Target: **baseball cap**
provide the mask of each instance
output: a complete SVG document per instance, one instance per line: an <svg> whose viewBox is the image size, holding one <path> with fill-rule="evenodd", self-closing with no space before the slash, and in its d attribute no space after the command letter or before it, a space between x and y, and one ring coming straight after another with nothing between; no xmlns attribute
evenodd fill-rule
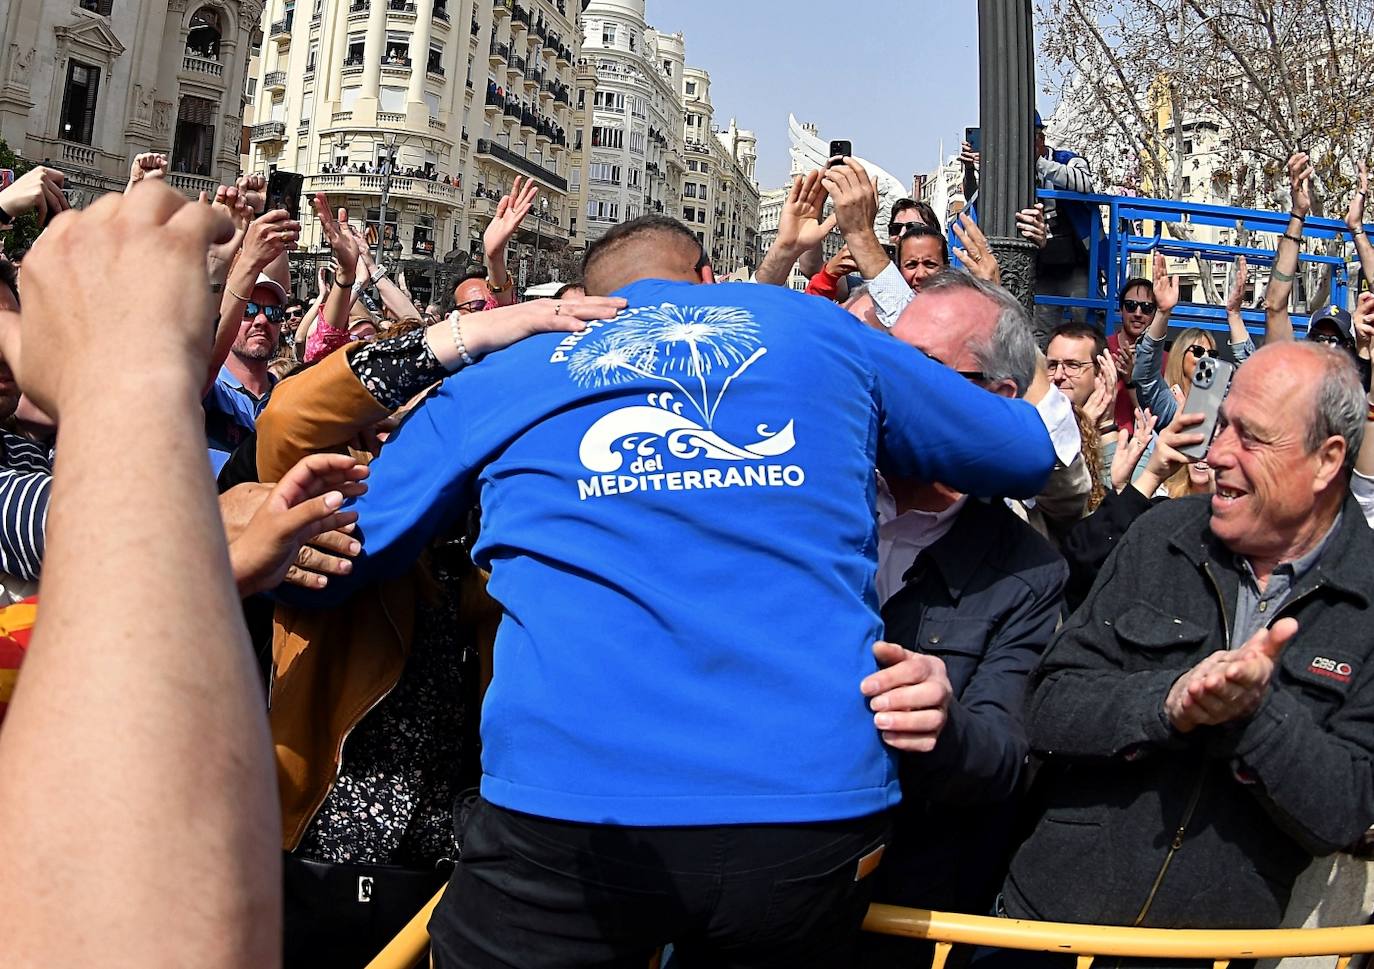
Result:
<svg viewBox="0 0 1374 969"><path fill-rule="evenodd" d="M288 301L289 295L281 284L266 273L260 273L255 282L254 288L263 287L269 288L278 294L283 305Z"/></svg>
<svg viewBox="0 0 1374 969"><path fill-rule="evenodd" d="M1320 323L1329 322L1337 329L1344 340L1350 343L1354 343L1353 327L1350 314L1343 308L1327 305L1310 316L1308 331L1309 335Z"/></svg>
<svg viewBox="0 0 1374 969"><path fill-rule="evenodd" d="M1034 111L1034 128L1038 130L1044 129L1045 125L1039 112L1038 109Z"/></svg>

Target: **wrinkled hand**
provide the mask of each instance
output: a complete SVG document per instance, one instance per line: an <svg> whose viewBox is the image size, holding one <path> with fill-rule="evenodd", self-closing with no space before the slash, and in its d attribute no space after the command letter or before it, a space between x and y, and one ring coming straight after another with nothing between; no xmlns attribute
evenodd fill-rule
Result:
<svg viewBox="0 0 1374 969"><path fill-rule="evenodd" d="M532 208L538 196L538 187L533 179L526 180L517 175L513 182L511 192L500 199L495 213L483 235L484 249L489 262L493 254L504 254L508 243Z"/></svg>
<svg viewBox="0 0 1374 969"><path fill-rule="evenodd" d="M854 158L845 158L841 163L825 170L821 180L834 205L836 220L842 234L852 247L855 243L855 238L865 233L872 234L878 208L878 196L876 187L861 164Z"/></svg>
<svg viewBox="0 0 1374 969"><path fill-rule="evenodd" d="M1298 152L1291 156L1287 163L1292 199L1292 211L1299 216L1306 216L1311 210L1310 182L1314 172L1314 168L1305 152Z"/></svg>
<svg viewBox="0 0 1374 969"><path fill-rule="evenodd" d="M296 249L301 230L300 222L293 221L284 209L274 209L253 220L247 231L242 257L255 272L260 272L285 252Z"/></svg>
<svg viewBox="0 0 1374 969"><path fill-rule="evenodd" d="M313 199L313 206L323 234L331 249L334 260L347 272L357 266L366 247L359 245L359 237L349 230L348 213L346 208L338 208L337 217L331 213L329 201L324 193L317 193Z"/></svg>
<svg viewBox="0 0 1374 969"><path fill-rule="evenodd" d="M0 351L28 396L44 412L59 420L66 403L92 397L103 406L109 406L109 363L134 344L144 347L137 374L138 381L170 380L163 390L197 392L206 368L218 299L211 294L206 266L208 247L231 237L232 224L210 206L190 203L159 180L150 180L123 194L107 194L83 211L70 213L44 231L24 259L24 306L22 316L5 314ZM158 340L147 340L149 320L159 321ZM80 267L83 285L71 286L73 267ZM17 335L23 346L9 346Z"/></svg>
<svg viewBox="0 0 1374 969"><path fill-rule="evenodd" d="M833 277L843 277L851 273L858 271L857 264L853 258L847 245L841 248L825 265L825 271Z"/></svg>
<svg viewBox="0 0 1374 969"><path fill-rule="evenodd" d="M823 185L821 171L815 171L795 178L781 211L776 243L783 251L799 254L810 250L821 244L826 236L836 226L836 218L834 214L822 220L825 203L828 197Z"/></svg>
<svg viewBox="0 0 1374 969"><path fill-rule="evenodd" d="M1186 733L1200 726L1222 724L1249 717L1259 708L1267 691L1278 656L1298 630L1297 620L1285 617L1252 636L1241 649L1215 652L1189 670L1173 684L1165 700L1165 711L1176 731Z"/></svg>
<svg viewBox="0 0 1374 969"><path fill-rule="evenodd" d="M1232 286L1227 295L1225 306L1228 313L1239 313L1243 306L1245 293L1249 279L1248 261L1243 254L1237 258L1235 276Z"/></svg>
<svg viewBox="0 0 1374 969"><path fill-rule="evenodd" d="M470 355L475 357L500 350L532 335L550 332L577 332L585 329L585 322L613 319L628 303L622 298L582 296L558 300L545 298L499 307L461 318L465 343ZM449 339L446 329L439 338L441 345Z"/></svg>
<svg viewBox="0 0 1374 969"><path fill-rule="evenodd" d="M286 579L307 588L324 588L330 575L346 575L352 568L348 559L310 549L304 543L353 527L357 513L338 511L345 499L365 493L368 469L344 454L315 454L304 457L273 486L253 483L240 485L220 496L221 515L224 521L232 569L241 597L274 588ZM358 541L345 535L325 542L345 555L355 555L361 550Z"/></svg>
<svg viewBox="0 0 1374 969"><path fill-rule="evenodd" d="M1097 373L1094 379L1094 390L1082 408L1085 416L1094 427L1100 426L1104 418L1113 408L1117 393L1117 372L1111 354L1105 351L1096 357Z"/></svg>
<svg viewBox="0 0 1374 969"><path fill-rule="evenodd" d="M1043 203L1037 203L1033 206L1016 212L1015 219L1018 231L1026 240L1031 242L1040 248L1044 248L1048 242L1048 228L1045 216Z"/></svg>
<svg viewBox="0 0 1374 969"><path fill-rule="evenodd" d="M10 217L15 219L30 211L36 212L39 225L44 226L56 215L71 208L62 192L65 180L63 173L55 169L37 165L13 182L0 193L0 206Z"/></svg>
<svg viewBox="0 0 1374 969"><path fill-rule="evenodd" d="M1164 255L1156 250L1153 257L1153 292L1157 313L1169 314L1177 306L1179 299L1179 287L1177 277L1171 276L1168 272Z"/></svg>
<svg viewBox="0 0 1374 969"><path fill-rule="evenodd" d="M1157 436L1155 448L1147 465L1147 469L1158 476L1161 481L1165 481L1180 469L1194 460L1180 450L1203 442L1202 434L1188 430L1204 422L1205 415L1198 413L1184 413L1181 400L1174 418Z"/></svg>
<svg viewBox="0 0 1374 969"><path fill-rule="evenodd" d="M1113 489L1119 493L1129 486L1136 466L1148 446L1158 420L1148 408L1144 409L1136 408L1133 433L1125 428L1117 430L1117 445L1114 452L1110 472Z"/></svg>
<svg viewBox="0 0 1374 969"><path fill-rule="evenodd" d="M976 223L965 213L961 213L952 224L952 229L961 246L955 248L954 253L971 275L997 285L1001 283L1000 266L985 237Z"/></svg>
<svg viewBox="0 0 1374 969"><path fill-rule="evenodd" d="M252 210L244 201L235 187L221 185L217 189L212 203L214 207L233 222L235 232L227 242L211 246L208 254L207 267L211 280L217 283L225 283L233 262L241 248L253 216ZM203 203L210 202L206 192L201 191L198 199Z"/></svg>
<svg viewBox="0 0 1374 969"><path fill-rule="evenodd" d="M126 190L146 179L152 179L165 178L170 169L169 159L165 154L154 152L146 152L136 155L130 164L128 184Z"/></svg>
<svg viewBox="0 0 1374 969"><path fill-rule="evenodd" d="M966 167L972 167L975 171L979 168L980 162L980 152L974 151L968 141L962 141L959 159L962 164Z"/></svg>
<svg viewBox="0 0 1374 969"><path fill-rule="evenodd" d="M914 752L928 752L934 749L947 720L952 689L944 663L936 657L908 650L898 645L880 641L872 648L881 670L866 677L860 684L860 692L869 699L869 707L875 713L874 722L885 743L896 749Z"/></svg>

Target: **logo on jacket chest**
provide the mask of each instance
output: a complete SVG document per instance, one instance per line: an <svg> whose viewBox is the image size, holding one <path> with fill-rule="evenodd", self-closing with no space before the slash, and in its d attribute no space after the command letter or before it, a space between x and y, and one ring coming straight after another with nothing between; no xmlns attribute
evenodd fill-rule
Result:
<svg viewBox="0 0 1374 969"><path fill-rule="evenodd" d="M1350 683L1353 673L1353 669L1350 663L1335 660L1320 656L1316 656L1311 660L1307 672L1343 683Z"/></svg>
<svg viewBox="0 0 1374 969"><path fill-rule="evenodd" d="M627 310L613 321L596 324L561 341L549 363L566 363L570 378L585 388L600 389L634 381L649 381L663 388L645 395L644 402L621 407L599 418L584 432L578 450L579 461L592 475L578 481L579 499L653 491L681 491L743 487L800 487L806 480L801 466L773 462L796 446L793 419L773 431L767 421L754 424L754 439L743 444L729 438L715 427L728 391L736 401L741 387L748 387L747 372L769 352L759 339L757 322L747 310L734 307L683 307L666 304ZM702 461L727 463L704 467Z"/></svg>

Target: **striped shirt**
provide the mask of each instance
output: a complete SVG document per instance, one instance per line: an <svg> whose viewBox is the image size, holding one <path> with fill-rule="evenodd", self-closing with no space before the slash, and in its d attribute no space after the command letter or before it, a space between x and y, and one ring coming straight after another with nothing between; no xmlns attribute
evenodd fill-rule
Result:
<svg viewBox="0 0 1374 969"><path fill-rule="evenodd" d="M45 545L46 522L52 483L53 448L0 430L0 572L26 580L36 580L40 574Z"/></svg>

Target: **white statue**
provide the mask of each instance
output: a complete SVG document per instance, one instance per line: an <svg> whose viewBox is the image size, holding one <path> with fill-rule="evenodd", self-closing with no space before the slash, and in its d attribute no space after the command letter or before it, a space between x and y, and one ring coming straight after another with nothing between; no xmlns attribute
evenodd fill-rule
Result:
<svg viewBox="0 0 1374 969"><path fill-rule="evenodd" d="M793 173L802 173L826 167L829 159L829 143L818 136L813 126L806 126L799 122L794 115L789 114L789 136ZM898 200L907 197L907 191L902 181L868 160L856 155L857 159L877 186L879 195L879 209L875 230L881 239L887 239L886 228L892 204Z"/></svg>

